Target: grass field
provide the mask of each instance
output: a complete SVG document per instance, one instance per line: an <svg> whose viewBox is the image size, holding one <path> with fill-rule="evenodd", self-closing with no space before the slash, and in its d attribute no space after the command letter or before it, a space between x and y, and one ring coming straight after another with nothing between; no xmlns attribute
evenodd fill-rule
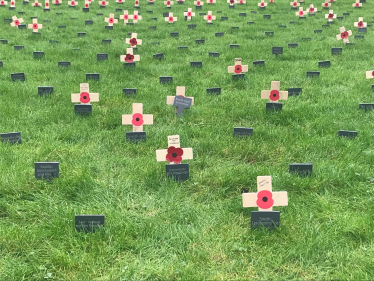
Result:
<svg viewBox="0 0 374 281"><path fill-rule="evenodd" d="M5 64L0 69L0 133L22 131L23 144L19 145L0 143L0 280L336 280L374 280L374 178L373 111L358 110L359 103L373 103L372 81L365 79L365 72L373 69L373 28L369 27L364 39L349 38L355 44L346 46L335 38L341 26L359 35L353 24L361 15L369 25L373 23L374 2L364 3L362 9L352 9L353 0L337 0L331 7L338 16L350 10L350 15L328 27L320 1L306 1L304 8L312 4L323 12L299 21L287 0L278 0L259 11L256 0L230 10L224 0L196 11L192 0L186 0L184 5L174 4L170 10L159 0L152 6L141 2L139 10L143 18L135 26L125 26L122 19L112 30L106 30L104 19L120 7L132 14L134 1L127 0L122 6L111 1L108 7L100 8L97 1L93 2L88 13L82 12L83 1L79 0L78 8L69 8L66 0L58 7L51 4L50 12L17 2L14 12L0 6L0 39L8 39L8 44L0 45L0 59ZM281 227L273 231L250 229L250 212L258 209L242 207L242 190L256 192L256 177L271 174L274 191L288 191L290 205L273 209L281 211ZM165 177L165 162L156 162L155 149L167 149L167 135L181 135L181 147L193 147L194 159L184 162L190 164L190 180L179 183ZM121 125L121 114L131 114L133 103L144 103L144 113L154 115L154 124L145 128L148 140L136 144L127 142L125 135L132 127ZM100 81L89 81L91 91L100 93L100 101L93 104L92 116L75 116L70 94L79 92L79 83L85 83L85 73L100 73ZM265 100L261 100L261 90L269 90L273 80L281 81L281 91L300 86L303 93L284 101L282 112L265 111ZM102 214L106 215L105 230L87 234L75 232L74 214ZM195 104L178 119L172 106L166 104L166 95L175 95L176 86L186 86L186 95L195 97ZM125 68L118 57L126 53L128 32L136 32L143 43L136 53L141 57L135 68ZM34 179L34 162L60 161L60 177L50 182ZM2 20L16 15L30 24L33 15L43 24L40 35L32 34L31 30L18 30ZM250 67L245 80L233 81L226 69L239 57ZM288 173L288 163L313 163L313 176L304 178ZM253 137L244 139L233 139L233 127L254 127ZM218 19L209 27L198 13L212 10ZM337 138L337 130L351 130L359 132L355 139ZM37 86L54 86L54 93L43 98L38 95ZM172 25L164 21L163 12L171 11L179 20ZM191 22L184 21L183 13L189 6L197 13ZM138 88L136 97L125 98L121 88ZM13 82L9 74L25 72L26 82ZM160 85L158 76L174 76L173 84ZM221 96L208 95L205 88L222 87ZM272 56L272 46L284 46L284 55ZM108 53L109 61L96 61L96 53ZM318 68L318 61L331 60L331 68ZM321 71L320 77L306 78L306 71ZM34 60L32 51L45 51L44 58ZM344 47L341 55L331 55L331 47ZM57 61L72 61L69 68L57 67ZM203 61L202 69L190 67L190 61ZM151 55L164 52L165 60L155 60ZM265 66L253 67L254 60L265 60ZM209 57L208 52L220 52L220 58ZM299 43L298 48L288 48L287 43ZM205 44L196 44L194 39L206 39ZM172 38L169 32L179 32L179 38ZM24 49L15 51L13 45L24 45ZM112 39L112 44L102 44L102 39ZM76 32L87 32L86 37L78 37ZM225 32L224 37L215 37L215 32ZM230 49L229 44L240 44L238 49ZM87 19L93 20L93 25L84 26ZM274 31L274 36L266 36L264 31ZM196 29L188 29L187 24L196 24ZM189 46L188 50L178 50L178 46ZM247 12L247 17L239 17L239 12ZM50 44L48 40L59 40L58 44ZM263 14L271 14L271 19L264 19ZM220 16L228 16L228 21L221 21ZM322 33L314 34L315 29L322 29ZM157 30L148 29L156 24Z"/></svg>

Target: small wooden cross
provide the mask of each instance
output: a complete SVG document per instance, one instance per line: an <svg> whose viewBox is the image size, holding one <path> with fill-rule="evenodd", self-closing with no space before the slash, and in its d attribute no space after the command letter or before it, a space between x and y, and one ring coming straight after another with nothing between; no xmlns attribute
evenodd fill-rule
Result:
<svg viewBox="0 0 374 281"><path fill-rule="evenodd" d="M169 8L171 7L171 4L172 6L174 2L169 0L165 1L164 0L164 4Z"/></svg>
<svg viewBox="0 0 374 281"><path fill-rule="evenodd" d="M296 12L295 14L300 17L302 17L306 15L307 15L308 11L309 10L303 11L303 7L299 7L299 12Z"/></svg>
<svg viewBox="0 0 374 281"><path fill-rule="evenodd" d="M239 74L244 72L248 72L248 65L241 65L242 61L242 59L240 58L235 58L235 65L233 66L228 66L228 73L232 73Z"/></svg>
<svg viewBox="0 0 374 281"><path fill-rule="evenodd" d="M44 9L50 9L49 0L45 0L45 5Z"/></svg>
<svg viewBox="0 0 374 281"><path fill-rule="evenodd" d="M366 71L366 78L369 79L374 78L374 70L370 70L372 71Z"/></svg>
<svg viewBox="0 0 374 281"><path fill-rule="evenodd" d="M188 18L187 19L188 21L192 19L193 16L195 16L195 14L196 13L192 12L192 8L188 8L188 11L186 12L184 12L184 16Z"/></svg>
<svg viewBox="0 0 374 281"><path fill-rule="evenodd" d="M271 176L257 176L257 193L243 193L242 195L243 207L258 207L258 211L272 211L275 206L288 206L288 195L287 191L283 191L273 192L272 187Z"/></svg>
<svg viewBox="0 0 374 281"><path fill-rule="evenodd" d="M90 2L87 0L85 0L85 8L89 8Z"/></svg>
<svg viewBox="0 0 374 281"><path fill-rule="evenodd" d="M38 24L37 21L37 19L35 18L31 21L33 22L32 24L28 24L28 29L33 29L33 32L36 33L37 33L39 29L42 29L42 24Z"/></svg>
<svg viewBox="0 0 374 281"><path fill-rule="evenodd" d="M349 43L349 41L348 37L352 35L352 31L351 30L347 31L346 31L344 27L340 27L340 34L336 35L337 40L339 40L343 39L344 44Z"/></svg>
<svg viewBox="0 0 374 281"><path fill-rule="evenodd" d="M90 102L98 102L99 100L99 93L90 93L89 90L89 84L87 83L81 83L80 86L80 93L78 94L71 94L71 100L73 103L77 103L79 102L82 104L90 104Z"/></svg>
<svg viewBox="0 0 374 281"><path fill-rule="evenodd" d="M208 5L209 4L213 4L216 3L216 0L207 0Z"/></svg>
<svg viewBox="0 0 374 281"><path fill-rule="evenodd" d="M326 0L325 3L322 3L322 7L329 8L327 7L331 7L331 3L328 2L328 0Z"/></svg>
<svg viewBox="0 0 374 281"><path fill-rule="evenodd" d="M177 86L176 89L176 95L174 96L167 96L167 104L170 105L174 105L174 101L176 96L177 96L185 97L191 99L191 106L194 105L194 97L186 97L185 94L185 86ZM178 108L175 109L176 113L178 112Z"/></svg>
<svg viewBox="0 0 374 281"><path fill-rule="evenodd" d="M134 11L134 14L133 15L129 15L129 19L132 19L133 21L133 23L137 23L139 19L140 21L142 18L142 16L140 15L138 15L138 11Z"/></svg>
<svg viewBox="0 0 374 281"><path fill-rule="evenodd" d="M72 1L68 1L68 5L73 7L79 4L78 3L78 2L74 0L70 0Z"/></svg>
<svg viewBox="0 0 374 281"><path fill-rule="evenodd" d="M15 7L15 1L13 0L10 2L10 7Z"/></svg>
<svg viewBox="0 0 374 281"><path fill-rule="evenodd" d="M130 115L122 115L122 124L125 125L133 125L133 132L139 132L143 131L143 125L152 125L153 123L153 115L149 114L143 114L143 104L141 103L133 103L133 113Z"/></svg>
<svg viewBox="0 0 374 281"><path fill-rule="evenodd" d="M165 17L165 21L170 23L174 23L172 22L177 21L177 17L173 17L173 13L169 13L169 16L167 17Z"/></svg>
<svg viewBox="0 0 374 281"><path fill-rule="evenodd" d="M120 15L120 19L123 19L124 20L124 24L128 23L129 19L129 17L128 10L124 10L124 14L122 15Z"/></svg>
<svg viewBox="0 0 374 281"><path fill-rule="evenodd" d="M354 22L354 26L360 28L368 27L367 26L367 22L363 22L363 17L359 17L358 20L358 22Z"/></svg>
<svg viewBox="0 0 374 281"><path fill-rule="evenodd" d="M270 103L271 102L277 103L279 99L280 100L287 100L288 98L288 91L280 91L280 81L272 81L271 84L271 90L262 90L261 93L261 99L270 99Z"/></svg>
<svg viewBox="0 0 374 281"><path fill-rule="evenodd" d="M208 14L203 16L204 20L207 20L208 23L212 23L212 20L216 20L216 16L214 16L212 15L212 11L208 11Z"/></svg>
<svg viewBox="0 0 374 281"><path fill-rule="evenodd" d="M300 6L300 3L297 2L297 0L293 1L295 2L290 2L290 5L295 8Z"/></svg>
<svg viewBox="0 0 374 281"><path fill-rule="evenodd" d="M335 14L333 14L333 10L329 10L329 14L325 14L325 18L329 19L328 20L328 22L334 21L332 20L338 16Z"/></svg>
<svg viewBox="0 0 374 281"><path fill-rule="evenodd" d="M236 2L235 0L227 0L227 3L229 3L229 6L232 7L233 7Z"/></svg>
<svg viewBox="0 0 374 281"><path fill-rule="evenodd" d="M362 3L360 3L360 0L356 0L356 2L352 4L352 7L358 7L356 8L362 7Z"/></svg>
<svg viewBox="0 0 374 281"><path fill-rule="evenodd" d="M127 63L131 63L135 62L140 61L140 55L133 55L133 48L127 48L126 50L127 54L125 55L121 55L120 57L120 61L123 62Z"/></svg>
<svg viewBox="0 0 374 281"><path fill-rule="evenodd" d="M316 12L317 12L317 8L314 8L313 4L311 4L308 10L310 14L312 14Z"/></svg>
<svg viewBox="0 0 374 281"><path fill-rule="evenodd" d="M40 2L39 4L38 0L35 0L33 4L32 2L32 6L35 7L40 7Z"/></svg>
<svg viewBox="0 0 374 281"><path fill-rule="evenodd" d="M138 44L139 45L142 45L142 41L141 39L137 39L137 33L131 33L131 38L126 38L125 41L126 44L130 44L131 46L131 48L136 48Z"/></svg>
<svg viewBox="0 0 374 281"><path fill-rule="evenodd" d="M139 8L139 0L135 0L135 5L134 3L135 8Z"/></svg>
<svg viewBox="0 0 374 281"><path fill-rule="evenodd" d="M264 2L264 0L261 0L260 4L259 2L258 5L259 7L263 7L263 8L267 6L267 3Z"/></svg>
<svg viewBox="0 0 374 281"><path fill-rule="evenodd" d="M21 18L19 19L15 16L12 17L13 22L10 24L12 27L19 26L19 24L21 24L24 20Z"/></svg>
<svg viewBox="0 0 374 281"><path fill-rule="evenodd" d="M188 160L193 159L193 152L192 148L180 148L180 139L179 135L175 135L171 136L168 136L168 149L166 149L156 150L156 156L157 162L166 161L167 161L171 164L177 164L181 163L182 160Z"/></svg>
<svg viewBox="0 0 374 281"><path fill-rule="evenodd" d="M57 5L61 4L60 3L60 0L54 0L54 4Z"/></svg>
<svg viewBox="0 0 374 281"><path fill-rule="evenodd" d="M0 2L0 6L4 6L7 5L7 1L1 0Z"/></svg>
<svg viewBox="0 0 374 281"><path fill-rule="evenodd" d="M104 7L110 4L109 3L109 2L104 0L100 0L102 1L99 1L99 5L102 7Z"/></svg>
<svg viewBox="0 0 374 281"><path fill-rule="evenodd" d="M194 5L198 7L202 6L203 4L203 2L199 0L195 1L194 0Z"/></svg>
<svg viewBox="0 0 374 281"><path fill-rule="evenodd" d="M109 18L105 18L105 22L109 23L108 24L108 26L113 26L113 24L117 24L118 23L118 19L116 19L115 20L114 15L112 12L109 16Z"/></svg>

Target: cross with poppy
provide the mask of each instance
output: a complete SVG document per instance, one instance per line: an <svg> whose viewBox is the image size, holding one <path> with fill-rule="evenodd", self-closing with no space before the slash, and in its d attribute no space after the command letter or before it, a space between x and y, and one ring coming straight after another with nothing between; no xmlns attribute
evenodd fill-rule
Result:
<svg viewBox="0 0 374 281"><path fill-rule="evenodd" d="M207 0L208 5L209 4L213 4L216 3L216 0Z"/></svg>
<svg viewBox="0 0 374 281"><path fill-rule="evenodd" d="M295 13L297 16L302 17L308 13L308 10L304 11L303 12L303 7L299 7L299 11Z"/></svg>
<svg viewBox="0 0 374 281"><path fill-rule="evenodd" d="M182 3L186 0L178 0L179 3Z"/></svg>
<svg viewBox="0 0 374 281"><path fill-rule="evenodd" d="M164 4L169 8L171 7L171 4L172 6L174 2L169 0L165 1L164 0Z"/></svg>
<svg viewBox="0 0 374 281"><path fill-rule="evenodd" d="M328 20L328 22L333 21L333 19L337 17L337 15L335 14L333 14L333 10L329 10L329 14L325 14L325 18L329 19Z"/></svg>
<svg viewBox="0 0 374 281"><path fill-rule="evenodd" d="M15 2L16 1L12 0L10 4L10 7L15 7Z"/></svg>
<svg viewBox="0 0 374 281"><path fill-rule="evenodd" d="M105 6L109 5L109 2L104 0L100 0L102 1L99 1L99 3L101 7L105 7Z"/></svg>
<svg viewBox="0 0 374 281"><path fill-rule="evenodd" d="M374 78L374 70L370 70L372 71L366 71L366 78L369 79Z"/></svg>
<svg viewBox="0 0 374 281"><path fill-rule="evenodd" d="M55 5L59 5L61 3L60 0L54 0L54 3Z"/></svg>
<svg viewBox="0 0 374 281"><path fill-rule="evenodd" d="M310 14L312 14L316 12L317 12L317 8L314 8L313 4L311 4L308 10Z"/></svg>
<svg viewBox="0 0 374 281"><path fill-rule="evenodd" d="M139 8L139 0L135 0L135 6L134 4L135 8Z"/></svg>
<svg viewBox="0 0 374 281"><path fill-rule="evenodd" d="M191 106L194 105L194 97L186 97L185 94L185 86L177 86L176 89L176 95L174 96L167 96L167 104L170 105L174 105L175 96L179 96L191 99ZM175 111L177 112L178 109L176 107Z"/></svg>
<svg viewBox="0 0 374 281"><path fill-rule="evenodd" d="M262 90L261 93L261 99L270 99L270 102L274 102L277 103L279 99L280 100L287 100L288 98L288 91L280 91L280 81L272 81L271 84L271 90Z"/></svg>
<svg viewBox="0 0 374 281"><path fill-rule="evenodd" d="M109 16L109 18L105 18L105 22L109 23L108 24L108 26L113 26L113 24L117 24L118 23L118 19L114 19L114 15L112 12Z"/></svg>
<svg viewBox="0 0 374 281"><path fill-rule="evenodd" d="M188 18L187 19L188 21L192 19L193 16L195 16L195 14L196 13L192 12L192 8L188 8L188 11L186 12L184 12L184 16Z"/></svg>
<svg viewBox="0 0 374 281"><path fill-rule="evenodd" d="M246 1L244 0L239 0L238 3L238 4L243 5L241 4L246 4Z"/></svg>
<svg viewBox="0 0 374 281"><path fill-rule="evenodd" d="M132 19L133 21L133 23L137 23L137 21L142 19L142 16L138 15L138 11L134 11L134 14L133 15L129 15L129 19Z"/></svg>
<svg viewBox="0 0 374 281"><path fill-rule="evenodd" d="M23 20L22 18L19 19L15 16L13 16L12 19L13 21L10 25L13 27L17 26L18 28L19 24L20 24L24 21Z"/></svg>
<svg viewBox="0 0 374 281"><path fill-rule="evenodd" d="M127 63L131 63L135 62L140 61L140 55L133 55L133 48L127 48L126 50L127 54L125 55L121 55L120 57L120 61L123 62Z"/></svg>
<svg viewBox="0 0 374 281"><path fill-rule="evenodd" d="M194 5L198 6L199 7L203 5L203 2L199 0L195 1L194 0Z"/></svg>
<svg viewBox="0 0 374 281"><path fill-rule="evenodd" d="M143 114L143 104L141 103L133 103L133 110L131 115L122 115L122 125L133 125L133 132L139 132L143 131L143 125L152 125L153 123L153 115L149 114Z"/></svg>
<svg viewBox="0 0 374 281"><path fill-rule="evenodd" d="M124 24L128 23L129 18L128 11L129 10L124 10L124 14L122 15L120 15L120 19L123 19L124 20Z"/></svg>
<svg viewBox="0 0 374 281"><path fill-rule="evenodd" d="M268 4L263 1L265 0L261 0L260 4L259 2L258 5L260 7L266 7L267 5Z"/></svg>
<svg viewBox="0 0 374 281"><path fill-rule="evenodd" d="M125 0L116 0L116 4L117 3L121 4L125 2Z"/></svg>
<svg viewBox="0 0 374 281"><path fill-rule="evenodd" d="M45 9L50 9L49 0L45 0Z"/></svg>
<svg viewBox="0 0 374 281"><path fill-rule="evenodd" d="M351 5L354 7L359 7L357 8L362 7L362 3L360 3L360 0L356 0L356 2Z"/></svg>
<svg viewBox="0 0 374 281"><path fill-rule="evenodd" d="M363 17L359 17L358 20L358 22L354 22L354 26L360 28L362 28L367 27L367 23L365 22L363 22Z"/></svg>
<svg viewBox="0 0 374 281"><path fill-rule="evenodd" d="M148 0L149 4L150 3L154 2L154 0Z"/></svg>
<svg viewBox="0 0 374 281"><path fill-rule="evenodd" d="M232 73L239 74L244 72L248 72L248 65L241 65L242 61L242 59L240 58L235 58L235 65L233 66L228 66L228 73Z"/></svg>
<svg viewBox="0 0 374 281"><path fill-rule="evenodd" d="M126 44L130 44L132 49L133 48L137 47L137 45L142 45L142 41L141 39L137 39L137 33L131 33L131 40L130 38L126 38L125 41Z"/></svg>
<svg viewBox="0 0 374 281"><path fill-rule="evenodd" d="M169 16L167 17L165 17L165 21L170 23L174 23L172 22L177 21L177 17L173 17L173 13L169 13Z"/></svg>
<svg viewBox="0 0 374 281"><path fill-rule="evenodd" d="M216 16L214 16L212 15L212 11L208 11L208 14L203 16L204 20L207 20L208 23L212 23L212 20L216 20Z"/></svg>
<svg viewBox="0 0 374 281"><path fill-rule="evenodd" d="M33 22L32 24L28 24L28 29L33 29L34 34L35 33L38 32L38 29L42 29L42 24L38 24L37 21L37 19L35 18L31 21Z"/></svg>
<svg viewBox="0 0 374 281"><path fill-rule="evenodd" d="M231 7L235 5L234 4L237 2L234 0L227 0L227 4L228 2L230 7L231 5Z"/></svg>
<svg viewBox="0 0 374 281"><path fill-rule="evenodd" d="M7 5L7 1L0 0L2 1L0 1L0 6L3 6Z"/></svg>
<svg viewBox="0 0 374 281"><path fill-rule="evenodd" d="M86 0L85 1L85 8L89 8L89 6L90 2Z"/></svg>
<svg viewBox="0 0 374 281"><path fill-rule="evenodd" d="M70 0L72 1L68 1L68 5L72 7L76 6L77 4L78 6L78 2L74 0Z"/></svg>
<svg viewBox="0 0 374 281"><path fill-rule="evenodd" d="M193 159L193 152L192 148L180 148L180 139L179 135L175 135L171 136L168 136L168 149L156 150L156 156L157 162L166 161L167 161L171 164L180 164L182 160L188 160Z"/></svg>
<svg viewBox="0 0 374 281"><path fill-rule="evenodd" d="M339 40L343 39L344 44L349 43L349 41L348 37L352 35L352 31L351 30L347 31L346 31L344 27L340 27L340 35L339 33L336 37L338 41Z"/></svg>
<svg viewBox="0 0 374 281"><path fill-rule="evenodd" d="M272 185L271 176L257 176L257 193L243 193L242 196L243 207L258 207L258 211L272 211L275 206L288 206L288 195L287 191L282 191L272 192Z"/></svg>
<svg viewBox="0 0 374 281"><path fill-rule="evenodd" d="M295 2L290 2L290 5L295 8L300 6L300 3L297 2L297 0L293 1Z"/></svg>
<svg viewBox="0 0 374 281"><path fill-rule="evenodd" d="M326 8L331 7L331 4L327 1L329 0L326 0L325 3L322 3L322 7Z"/></svg>
<svg viewBox="0 0 374 281"><path fill-rule="evenodd" d="M38 0L35 0L33 4L32 2L32 6L35 7L40 7L40 2L39 4Z"/></svg>
<svg viewBox="0 0 374 281"><path fill-rule="evenodd" d="M78 94L71 94L71 100L73 103L77 103L79 102L82 104L90 104L90 102L98 102L99 100L99 93L90 93L89 90L89 84L87 83L81 83L80 86L80 93Z"/></svg>

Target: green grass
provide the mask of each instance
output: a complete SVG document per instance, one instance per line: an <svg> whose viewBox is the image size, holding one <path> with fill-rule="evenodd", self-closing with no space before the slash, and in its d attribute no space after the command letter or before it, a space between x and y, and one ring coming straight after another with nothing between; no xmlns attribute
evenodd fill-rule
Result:
<svg viewBox="0 0 374 281"><path fill-rule="evenodd" d="M192 22L184 22L183 11L192 6L192 0L167 10L160 0L152 6L141 3L142 20L133 26L124 26L122 20L111 30L105 30L104 18L119 7L133 11L133 1L127 0L123 6L112 2L103 10L95 0L88 13L82 13L83 1L79 0L79 9L68 8L66 0L59 8L51 4L51 12L16 3L16 11L0 8L0 39L8 39L8 45L0 45L0 58L5 64L0 70L0 133L22 131L23 145L0 144L0 280L327 280L374 280L374 185L373 112L358 110L358 103L373 102L372 81L365 79L365 71L373 69L373 32L370 26L364 39L349 39L356 45L346 46L335 38L340 26L359 34L353 24L361 15L370 25L374 3L366 3L359 11L350 7L354 1L340 0L331 5L338 17L348 10L352 14L324 29L326 11L299 21L287 1L278 0L264 11L257 9L257 0L230 10L226 1L198 10ZM289 191L289 206L274 208L281 211L281 227L274 231L250 230L250 212L257 209L242 207L241 190L256 191L256 176L272 175L274 191ZM182 147L193 147L194 159L184 162L190 164L190 180L180 183L165 177L165 163L156 162L155 149L167 149L167 135L180 134ZM127 142L124 134L132 128L121 124L121 115L130 113L134 102L144 103L144 114L154 114L154 126L145 126L147 141L136 144ZM86 117L75 116L70 94L79 92L79 83L85 83L85 73L101 73L100 81L89 81L91 91L100 93L100 102L94 103L92 116ZM283 111L271 113L265 110L266 101L260 99L261 90L268 90L272 80L281 80L281 90L301 86L303 93L284 102ZM105 230L92 234L77 233L74 228L74 214L106 214ZM144 45L137 48L141 58L135 68L124 68L118 56L125 54L127 32L137 32ZM166 104L166 96L175 94L176 86L186 86L186 95L195 97L195 105L176 119L174 108ZM50 182L34 179L34 162L60 161L60 177ZM39 36L28 30L16 30L2 20L14 15L24 18L26 24L31 23L30 16L37 16L43 27ZM250 66L245 81L233 82L226 69L239 56ZM288 164L297 162L314 164L312 178L302 178L288 174ZM233 127L254 127L254 135L246 139L233 139ZM208 27L198 13L212 10L218 19ZM359 136L352 140L337 137L337 130L356 130ZM54 93L45 97L38 97L37 86L54 86ZM170 10L179 20L174 24L167 24L161 15ZM10 73L25 72L26 82L11 82ZM125 98L121 88L138 88L137 97ZM174 76L174 83L159 85L158 76ZM207 95L205 88L222 87L221 96ZM276 57L271 52L272 46L284 46L284 54ZM96 53L109 53L109 61L96 62ZM189 62L203 60L203 69L190 68ZM320 60L331 60L331 68L318 69ZM306 78L306 71L322 71L319 78ZM71 68L57 68L57 61L71 61ZM32 57L32 51L45 51L45 57L37 60ZM341 55L331 56L331 47L344 47ZM265 67L252 67L253 60L265 60ZM154 60L151 55L164 52L165 60ZM300 43L297 49L287 49L287 43ZM220 58L208 57L208 52L220 52ZM14 51L12 45L25 45L24 50ZM197 45L194 39L206 39L205 45ZM179 38L171 38L169 32L179 31ZM264 31L274 31L274 37L266 37ZM113 39L110 45L101 43L101 39ZM87 19L94 20L93 26L84 26ZM239 49L230 49L228 44L240 44ZM226 32L223 37L215 38L215 32ZM263 14L272 14L271 20L263 20ZM86 37L78 38L77 32L87 32ZM188 24L197 24L196 30L186 28ZM247 12L247 18L237 16L239 12ZM313 29L323 29L322 34L314 34ZM321 10L320 1L314 1L314 6ZM190 46L188 50L177 50L182 45ZM229 16L228 21L220 21L220 16ZM67 25L67 29L58 29L57 25ZM59 44L49 44L49 40L58 40ZM152 25L158 25L156 30L147 29ZM302 41L303 37L311 37L311 41ZM284 23L288 28L277 28ZM16 14L23 9L24 15Z"/></svg>

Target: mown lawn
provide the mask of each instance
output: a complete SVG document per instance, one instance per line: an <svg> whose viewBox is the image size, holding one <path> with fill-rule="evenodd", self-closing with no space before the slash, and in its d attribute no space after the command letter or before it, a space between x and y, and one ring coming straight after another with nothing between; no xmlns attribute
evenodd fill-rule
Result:
<svg viewBox="0 0 374 281"><path fill-rule="evenodd" d="M192 0L186 0L183 5L174 4L169 11L159 0L153 6L140 2L142 19L135 26L125 26L122 19L112 30L106 30L104 19L112 13L119 17L116 8L127 9L132 15L134 1L127 0L123 6L112 1L107 8L100 8L97 1L93 2L88 13L81 11L84 3L80 0L77 8L69 8L66 0L58 7L51 4L51 12L17 2L14 12L0 6L0 39L8 39L8 44L0 45L0 58L3 62L0 72L0 133L20 131L24 142L20 145L0 144L0 280L328 280L374 280L374 178L373 111L358 110L359 103L373 103L372 81L365 79L365 72L373 69L373 28L369 27L364 39L349 38L355 45L345 45L335 37L343 25L355 35L360 34L353 25L361 15L370 26L373 22L374 3L364 3L362 9L352 9L353 0L338 0L331 5L338 17L349 10L351 14L327 27L320 0L312 3L323 12L300 21L287 1L279 0L260 11L255 0L229 10L226 0L196 11ZM289 206L273 208L281 212L281 227L273 231L250 229L250 213L256 208L242 208L242 190L256 191L256 177L271 174L274 191L288 191ZM155 150L167 148L167 135L180 135L182 147L193 147L194 159L186 161L190 166L190 180L179 183L165 177L165 162L156 162ZM121 124L121 115L132 113L132 103L143 103L145 114L154 114L154 124L144 126L148 139L137 144L126 141L126 132L132 128ZM100 81L89 81L91 91L100 93L100 101L93 104L92 116L75 116L70 94L79 92L79 83L85 83L85 73L100 73ZM284 101L282 112L267 112L260 90L269 90L273 80L281 82L281 89L302 88L302 94ZM74 214L102 214L106 215L105 230L87 234L75 232ZM125 68L118 57L126 52L125 38L128 32L136 32L143 43L136 53L141 57L135 68ZM195 97L195 104L178 119L173 107L166 104L166 96L175 94L176 86L186 86L186 95ZM34 179L34 162L60 162L60 177L50 182ZM43 24L40 35L32 34L31 29L19 30L2 21L15 15L29 24L33 15ZM233 81L226 68L240 57L249 68L245 81ZM313 176L304 178L288 173L289 163L313 163ZM253 127L254 133L249 139L233 139L233 127ZM212 10L217 19L210 27L199 13ZM358 131L356 139L337 138L338 130ZM54 93L43 97L38 96L38 86L54 86ZM179 20L172 25L164 21L163 12L172 11ZM183 13L189 6L197 13L191 22L184 21ZM25 72L26 82L12 82L10 73ZM122 93L122 88L137 88L137 96L128 98ZM222 87L221 96L208 95L205 88ZM173 83L160 85L158 76L173 76ZM273 46L282 46L284 53L277 57L271 54ZM108 53L109 61L96 61L96 53ZM318 68L318 61L331 60L331 68ZM320 77L306 78L306 71L321 71ZM44 58L34 60L32 51L45 51ZM331 47L343 47L342 55L331 55ZM190 68L190 61L203 61L203 68ZM57 61L72 61L69 68L57 67ZM254 60L265 60L265 66L253 67ZM164 53L165 60L154 60L155 53ZM220 52L220 58L209 57L208 52ZM298 48L288 48L287 43L298 43ZM13 45L25 45L23 50L14 50ZM179 32L179 38L172 38L169 32ZM205 44L196 44L194 39L205 39ZM76 32L87 32L86 37L78 37ZM215 37L215 32L225 32L224 37ZM112 39L111 44L103 44L101 39ZM240 44L238 49L230 49L229 44ZM275 31L273 36L267 37L264 31ZM196 29L188 29L187 24L196 24ZM87 19L93 20L93 25L84 25ZM188 50L178 50L178 46L189 46ZM58 44L50 44L48 40L59 40ZM247 12L246 17L239 17L239 12ZM271 14L271 19L264 19L263 14ZM220 16L228 16L228 21L221 21ZM313 2L307 0L304 9ZM156 25L156 30L147 28Z"/></svg>

